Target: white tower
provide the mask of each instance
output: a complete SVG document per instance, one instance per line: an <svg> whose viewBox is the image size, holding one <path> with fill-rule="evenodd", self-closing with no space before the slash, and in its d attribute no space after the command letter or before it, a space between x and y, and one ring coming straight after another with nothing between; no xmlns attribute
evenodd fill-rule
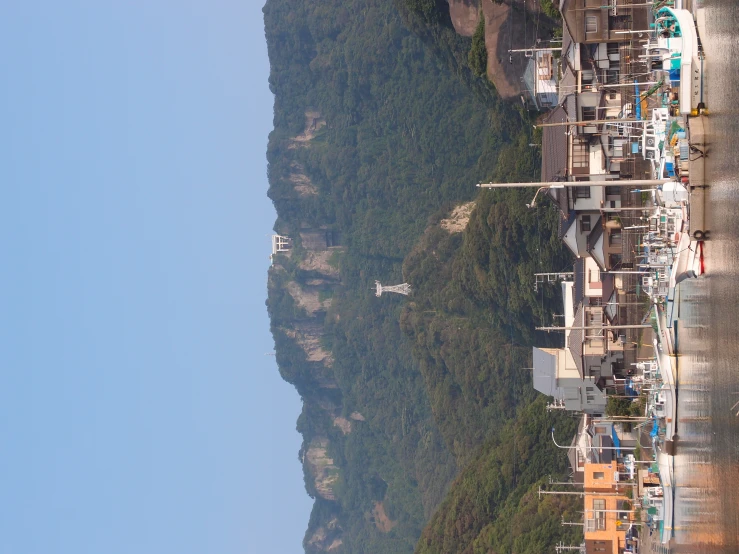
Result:
<svg viewBox="0 0 739 554"><path fill-rule="evenodd" d="M375 281L376 289L376 296L379 297L381 296L383 292L391 292L400 294L405 295L409 295L411 292L411 287L409 284L405 283L399 285L387 286L383 286L379 281Z"/></svg>

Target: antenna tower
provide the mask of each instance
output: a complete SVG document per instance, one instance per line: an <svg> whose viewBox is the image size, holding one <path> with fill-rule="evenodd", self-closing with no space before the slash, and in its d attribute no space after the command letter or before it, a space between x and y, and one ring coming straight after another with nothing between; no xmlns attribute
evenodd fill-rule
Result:
<svg viewBox="0 0 739 554"><path fill-rule="evenodd" d="M383 286L379 281L375 281L376 289L376 296L379 297L381 296L383 292L391 292L404 295L409 295L411 292L411 286L406 283L390 286Z"/></svg>
<svg viewBox="0 0 739 554"><path fill-rule="evenodd" d="M553 272L551 273L539 273L535 274L534 291L538 291L538 286L541 284L550 283L554 283L561 280L570 280L574 279L574 272Z"/></svg>

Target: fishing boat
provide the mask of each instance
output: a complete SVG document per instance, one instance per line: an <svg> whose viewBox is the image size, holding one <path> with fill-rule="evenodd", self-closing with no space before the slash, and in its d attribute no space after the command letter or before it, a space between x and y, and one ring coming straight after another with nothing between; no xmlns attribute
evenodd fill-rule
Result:
<svg viewBox="0 0 739 554"><path fill-rule="evenodd" d="M697 115L705 109L704 92L704 74L703 53L699 43L697 29L691 12L687 10L662 7L655 13L655 38L647 42L646 49L647 56L652 62L653 70L667 74L670 82L677 91L679 112L684 115Z"/></svg>

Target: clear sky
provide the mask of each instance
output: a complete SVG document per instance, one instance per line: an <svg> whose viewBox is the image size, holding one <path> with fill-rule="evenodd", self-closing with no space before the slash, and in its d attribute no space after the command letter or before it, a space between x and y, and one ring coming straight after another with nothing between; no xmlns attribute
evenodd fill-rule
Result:
<svg viewBox="0 0 739 554"><path fill-rule="evenodd" d="M265 305L270 233L275 215L266 194L266 142L273 116L260 0L75 0L1 3L0 21L0 457L0 554L299 553L311 503L305 492L298 457L300 439L294 428L301 402L294 390L280 379L275 367Z"/></svg>

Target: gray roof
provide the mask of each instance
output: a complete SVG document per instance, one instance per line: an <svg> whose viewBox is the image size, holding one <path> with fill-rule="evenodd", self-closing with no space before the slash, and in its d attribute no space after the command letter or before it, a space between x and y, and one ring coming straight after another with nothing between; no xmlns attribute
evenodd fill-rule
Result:
<svg viewBox="0 0 739 554"><path fill-rule="evenodd" d="M574 93L576 86L576 78L573 70L569 66L569 62L561 64L565 71L558 85L559 101L560 103L564 101L568 95L570 95Z"/></svg>
<svg viewBox="0 0 739 554"><path fill-rule="evenodd" d="M576 76L573 68L569 61L569 50L574 48L572 37L568 27L563 19L563 38L561 54L560 58L561 64L562 75L559 81L558 89L559 97L560 104L568 94L574 93L576 82Z"/></svg>
<svg viewBox="0 0 739 554"><path fill-rule="evenodd" d="M585 335L584 330L574 329L570 331L568 342L568 347L574 359L574 361L581 378L584 378L583 358L583 343ZM585 320L585 311L581 302L577 307L575 314L573 325L575 327L583 327Z"/></svg>
<svg viewBox="0 0 739 554"><path fill-rule="evenodd" d="M568 217L562 221L560 223L558 231L558 238L563 239L565 235L568 231L571 226L576 223L577 217L577 212L571 211ZM554 189L555 191L559 191L564 189ZM555 196L555 200L559 201L559 198Z"/></svg>
<svg viewBox="0 0 739 554"><path fill-rule="evenodd" d="M573 300L576 306L584 299L584 264L585 262L583 258L580 258L575 261L573 272L575 277L574 282L574 293Z"/></svg>
<svg viewBox="0 0 739 554"><path fill-rule="evenodd" d="M569 94L562 103L568 115L568 121L573 122L577 121L577 94ZM577 126L574 126L572 129L578 133L581 127Z"/></svg>
<svg viewBox="0 0 739 554"><path fill-rule="evenodd" d="M542 137L542 160L541 177L542 181L552 181L558 178L564 178L566 172L567 162L567 126L561 125L562 126L544 127ZM559 106L544 119L544 123L563 123L567 121L567 113L562 106Z"/></svg>
<svg viewBox="0 0 739 554"><path fill-rule="evenodd" d="M533 347L533 381L534 389L548 396L557 396L556 375L556 356L539 348Z"/></svg>
<svg viewBox="0 0 739 554"><path fill-rule="evenodd" d="M573 43L572 35L570 31L569 26L563 21L562 49L563 58L568 49Z"/></svg>
<svg viewBox="0 0 739 554"><path fill-rule="evenodd" d="M612 296L616 289L615 284L615 275L608 273L601 273L602 291L602 299L604 303L609 302Z"/></svg>
<svg viewBox="0 0 739 554"><path fill-rule="evenodd" d="M590 254L597 243L603 233L603 219L604 218L600 217L591 231L588 236L587 241L587 250ZM592 258L598 263L598 259L595 257ZM601 269L603 270L607 269L602 267Z"/></svg>

